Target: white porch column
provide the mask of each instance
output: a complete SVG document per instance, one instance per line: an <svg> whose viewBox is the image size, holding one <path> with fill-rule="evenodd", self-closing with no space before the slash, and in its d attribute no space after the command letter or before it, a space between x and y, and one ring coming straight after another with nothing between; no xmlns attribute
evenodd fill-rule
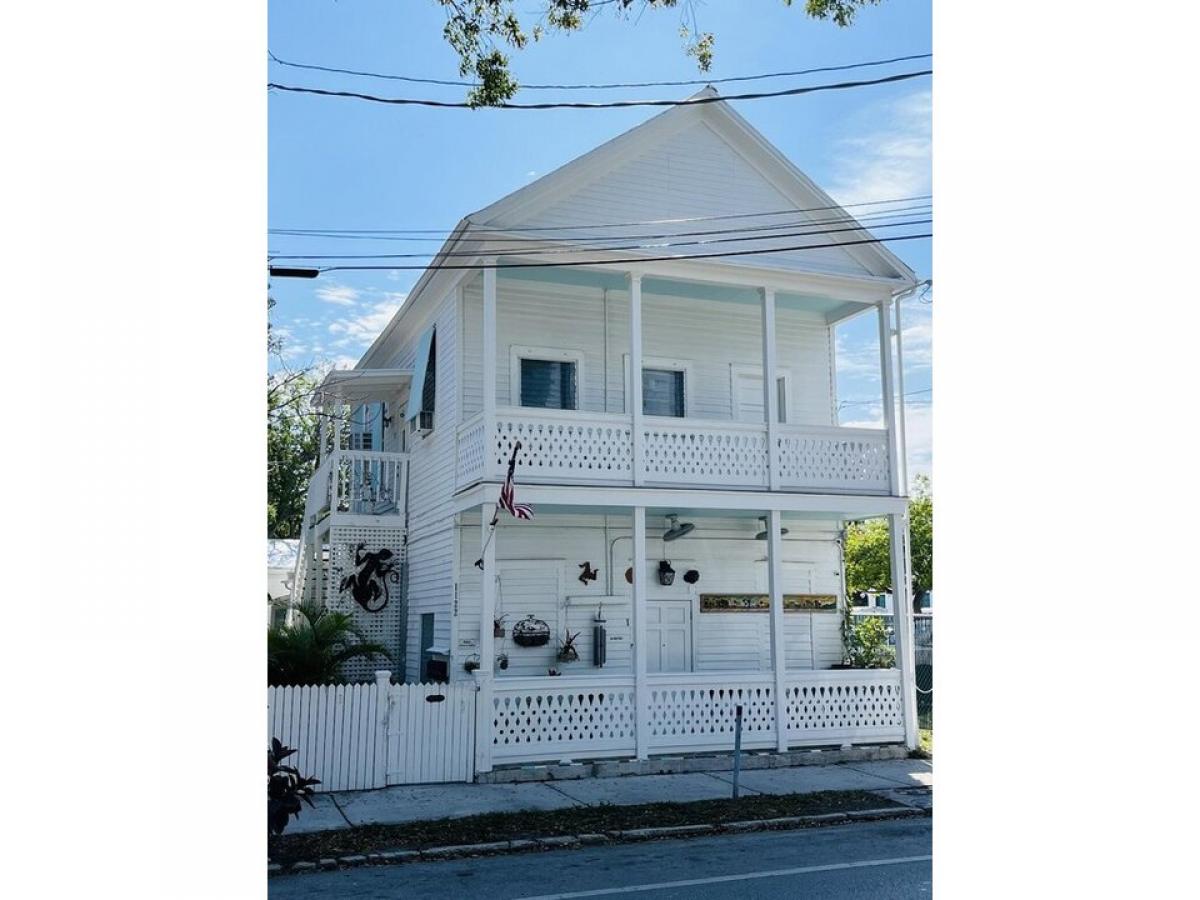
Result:
<svg viewBox="0 0 1200 900"><path fill-rule="evenodd" d="M474 674L477 688L476 707L476 728L475 769L478 774L492 771L493 709L494 670L495 657L493 623L495 615L496 580L497 571L496 558L496 539L488 540L491 522L496 510L495 503L483 503L480 508L481 520L480 527L481 555L483 559L483 571L481 575L479 649L480 665Z"/></svg>
<svg viewBox="0 0 1200 900"><path fill-rule="evenodd" d="M901 301L904 294L893 297L895 309L895 342L898 408L898 454L900 478L904 487L903 494L907 496L909 488L906 425L904 367L902 346L903 342L901 318Z"/></svg>
<svg viewBox="0 0 1200 900"><path fill-rule="evenodd" d="M918 724L917 715L915 673L915 655L913 649L913 602L911 592L911 563L908 557L908 515L894 515L888 517L893 605L893 622L896 644L896 662L901 676L901 693L904 715L905 744L910 749L916 749Z"/></svg>
<svg viewBox="0 0 1200 900"><path fill-rule="evenodd" d="M645 507L638 506L633 509L633 546L632 557L633 579L632 609L633 613L633 651L636 709L636 752L638 760L648 758L649 738L649 701L647 677L646 616L647 582Z"/></svg>
<svg viewBox="0 0 1200 900"><path fill-rule="evenodd" d="M494 259L488 259L483 261L486 267L482 271L483 284L482 339L482 414L485 455L483 477L485 481L496 473L497 468L491 448L495 439L497 342L497 272Z"/></svg>
<svg viewBox="0 0 1200 900"><path fill-rule="evenodd" d="M787 751L786 678L786 659L785 654L782 565L781 512L775 508L768 512L767 530L768 534L767 545L768 579L770 607L770 632L774 681L775 715L777 738L777 751L782 752Z"/></svg>
<svg viewBox="0 0 1200 900"><path fill-rule="evenodd" d="M318 431L317 452L316 467L319 468L322 460L327 456L325 446L328 438L327 417L327 406L322 402L318 407Z"/></svg>
<svg viewBox="0 0 1200 900"><path fill-rule="evenodd" d="M644 448L642 382L642 360L643 356L642 329L642 275L637 272L629 272L628 276L630 300L630 355L629 392L631 408L632 468L633 485L640 486L644 481Z"/></svg>
<svg viewBox="0 0 1200 900"><path fill-rule="evenodd" d="M890 319L890 299L880 302L878 306L881 372L882 401L885 427L888 433L889 469L891 488L890 493L895 496L905 496L908 490L900 482L898 463L898 454L893 367L892 340L892 331Z"/></svg>
<svg viewBox="0 0 1200 900"><path fill-rule="evenodd" d="M768 486L770 490L778 490L780 481L779 474L779 458L777 432L779 419L777 377L776 325L775 316L775 292L773 288L764 288L760 291L762 299L763 372L764 408L766 415Z"/></svg>

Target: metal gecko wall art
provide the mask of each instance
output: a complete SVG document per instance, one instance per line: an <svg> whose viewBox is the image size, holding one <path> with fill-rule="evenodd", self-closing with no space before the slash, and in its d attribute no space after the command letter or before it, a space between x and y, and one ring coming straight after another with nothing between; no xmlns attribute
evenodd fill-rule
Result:
<svg viewBox="0 0 1200 900"><path fill-rule="evenodd" d="M397 563L392 561L394 555L392 551L386 548L372 552L365 552L365 544L359 543L355 550L354 560L356 571L342 579L339 590L344 595L348 590L355 601L367 612L378 612L385 608L389 600L388 584L399 584L400 574Z"/></svg>

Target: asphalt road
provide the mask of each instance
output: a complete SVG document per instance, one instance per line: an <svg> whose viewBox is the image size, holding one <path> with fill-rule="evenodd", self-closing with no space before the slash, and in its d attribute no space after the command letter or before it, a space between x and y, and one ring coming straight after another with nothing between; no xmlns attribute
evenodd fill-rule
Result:
<svg viewBox="0 0 1200 900"><path fill-rule="evenodd" d="M275 900L431 897L497 900L567 900L571 898L635 897L650 900L736 898L743 900L804 897L808 900L823 898L915 898L931 896L931 820L925 817L809 829L615 845L449 861L360 868L271 878L268 895Z"/></svg>

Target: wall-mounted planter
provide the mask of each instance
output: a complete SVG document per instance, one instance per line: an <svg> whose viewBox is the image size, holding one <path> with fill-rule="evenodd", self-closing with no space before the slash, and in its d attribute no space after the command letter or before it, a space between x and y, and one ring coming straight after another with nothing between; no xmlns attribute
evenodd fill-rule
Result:
<svg viewBox="0 0 1200 900"><path fill-rule="evenodd" d="M519 647L537 647L546 645L550 639L550 628L546 622L536 618L531 614L515 624L512 630L512 639Z"/></svg>

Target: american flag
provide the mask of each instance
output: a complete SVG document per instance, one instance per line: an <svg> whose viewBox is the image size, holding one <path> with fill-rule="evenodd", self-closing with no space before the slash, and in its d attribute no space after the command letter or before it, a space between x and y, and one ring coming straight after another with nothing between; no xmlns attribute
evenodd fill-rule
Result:
<svg viewBox="0 0 1200 900"><path fill-rule="evenodd" d="M499 506L507 511L514 517L518 519L529 520L533 518L533 507L528 504L516 503L515 498L515 490L514 477L517 455L522 446L520 442L516 442L509 461L505 480L499 494Z"/></svg>

